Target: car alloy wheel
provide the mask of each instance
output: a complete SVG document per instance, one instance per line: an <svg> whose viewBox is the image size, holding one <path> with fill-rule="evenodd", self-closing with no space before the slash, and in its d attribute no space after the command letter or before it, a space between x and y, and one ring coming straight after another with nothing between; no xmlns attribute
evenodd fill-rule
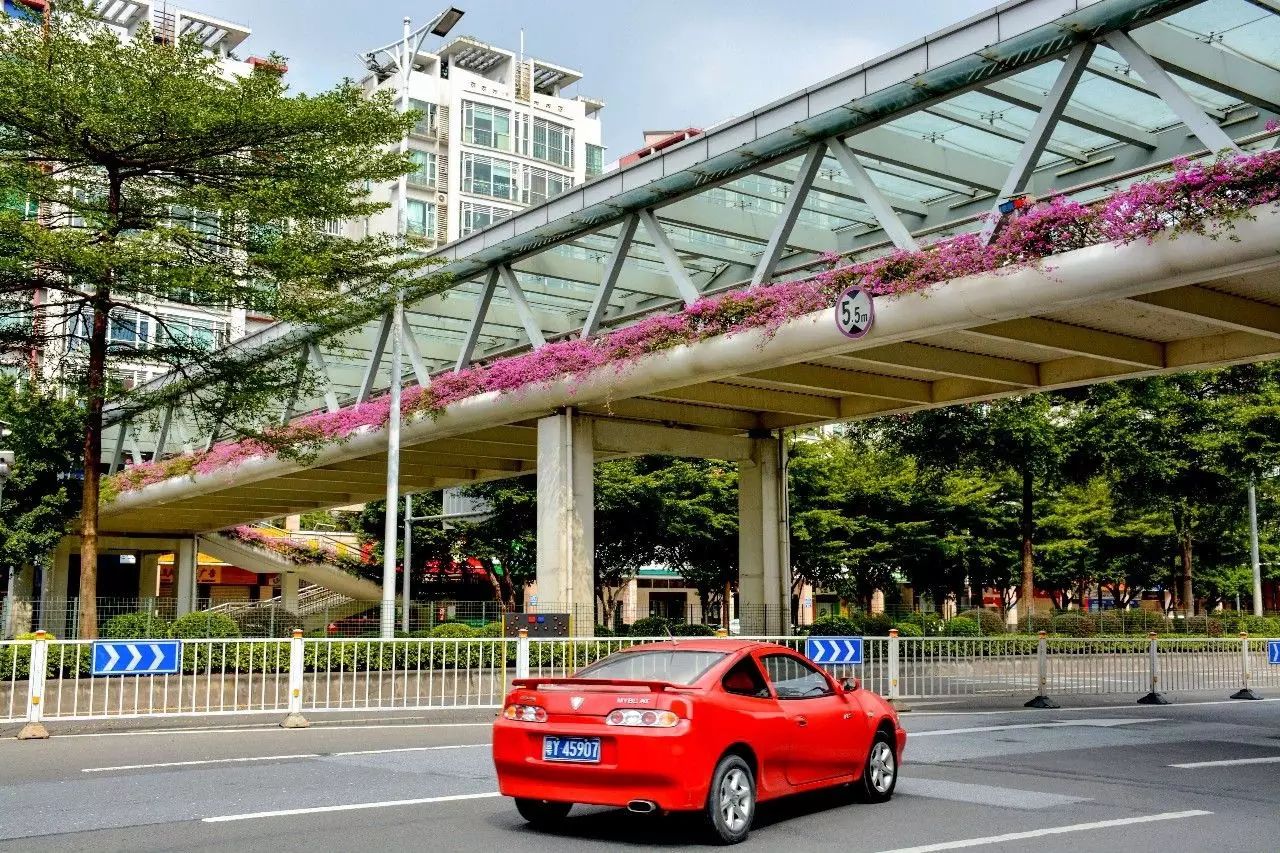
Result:
<svg viewBox="0 0 1280 853"><path fill-rule="evenodd" d="M897 756L889 734L877 730L870 746L861 779L852 786L858 800L871 803L885 802L892 797L896 785L897 773Z"/></svg>
<svg viewBox="0 0 1280 853"><path fill-rule="evenodd" d="M892 790L896 773L896 762L892 750L887 743L877 739L872 748L869 761L870 781L875 790L881 794L887 794Z"/></svg>
<svg viewBox="0 0 1280 853"><path fill-rule="evenodd" d="M734 767L724 776L721 783L719 795L719 807L726 825L735 835L749 825L753 808L753 793L751 789L751 780L743 769Z"/></svg>
<svg viewBox="0 0 1280 853"><path fill-rule="evenodd" d="M706 817L717 840L725 844L735 844L746 839L754 817L756 794L754 777L749 766L741 756L731 754L722 758L713 773L707 799Z"/></svg>

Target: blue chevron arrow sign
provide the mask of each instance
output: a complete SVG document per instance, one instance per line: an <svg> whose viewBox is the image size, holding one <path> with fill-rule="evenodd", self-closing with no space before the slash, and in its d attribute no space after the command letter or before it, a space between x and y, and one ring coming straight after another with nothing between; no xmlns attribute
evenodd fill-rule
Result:
<svg viewBox="0 0 1280 853"><path fill-rule="evenodd" d="M859 637L807 637L805 655L816 664L833 664L860 665L863 661L863 640Z"/></svg>
<svg viewBox="0 0 1280 853"><path fill-rule="evenodd" d="M174 674L179 671L182 658L180 640L128 640L124 641L94 641L92 675L165 674Z"/></svg>
<svg viewBox="0 0 1280 853"><path fill-rule="evenodd" d="M1280 640L1268 640L1268 660L1269 664L1273 664L1280 665Z"/></svg>

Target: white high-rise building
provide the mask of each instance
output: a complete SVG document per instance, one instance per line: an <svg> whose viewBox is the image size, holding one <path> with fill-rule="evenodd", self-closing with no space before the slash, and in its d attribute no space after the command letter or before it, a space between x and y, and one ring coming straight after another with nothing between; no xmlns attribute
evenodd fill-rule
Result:
<svg viewBox="0 0 1280 853"><path fill-rule="evenodd" d="M242 308L191 305L183 300L181 293L173 293L170 299L157 299L145 306L147 313L120 308L112 312L109 335L118 346L135 346L140 358L133 362L116 361L112 368L113 376L127 389L164 372L168 368L145 361L146 346L157 343L161 334L182 335L217 348L269 323L271 318L254 315ZM149 24L156 42L171 42L180 38L195 39L205 50L219 58L219 67L226 76L249 75L257 66L274 64L257 57L240 58L234 53L251 34L251 29L213 16L147 0L97 0L93 13L123 38L133 38L143 26ZM33 353L32 366L49 379L57 379L67 358L75 359L76 344L72 339L69 352L62 350ZM5 14L32 21L45 12L42 0L28 0L22 4L5 3ZM35 293L32 310L43 307L47 314L50 301L58 301L56 293ZM84 316L73 321L72 335L84 338L88 335L88 317ZM32 218L52 219L51 212L25 204L23 212ZM196 229L208 227L207 221L193 220L190 226ZM173 218L180 220L189 215L175 209ZM53 317L63 316L55 310Z"/></svg>
<svg viewBox="0 0 1280 853"><path fill-rule="evenodd" d="M531 58L463 36L450 41L437 52L418 52L409 84L410 106L423 114L410 137L409 150L419 169L408 178L407 229L439 245L488 226L522 208L545 201L603 171L600 114L604 102L579 95L566 98L564 90L582 79L579 71ZM397 230L395 206L366 221L349 226L371 233L393 233ZM397 90L401 77L393 68L383 72L372 71L361 81L366 91ZM394 201L394 183L371 188L375 199Z"/></svg>

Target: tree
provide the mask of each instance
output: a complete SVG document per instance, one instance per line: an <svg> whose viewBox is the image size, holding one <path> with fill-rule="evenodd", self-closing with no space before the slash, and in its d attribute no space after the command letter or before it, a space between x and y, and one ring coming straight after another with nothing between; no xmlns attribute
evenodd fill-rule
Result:
<svg viewBox="0 0 1280 853"><path fill-rule="evenodd" d="M1008 471L1017 478L1020 508L1019 533L1021 561L1021 601L1033 602L1035 579L1034 545L1036 485L1049 485L1058 478L1065 453L1062 413L1054 411L1057 401L1049 395L1032 394L998 401L926 411L887 421L884 432L901 449L916 456L924 466L946 469L964 468L989 472Z"/></svg>
<svg viewBox="0 0 1280 853"><path fill-rule="evenodd" d="M736 465L714 460L659 457L644 457L640 470L647 470L647 478L662 510L655 530L658 539L654 553L658 560L678 570L687 584L697 590L706 610L711 610L722 604L726 587L738 579L738 478Z"/></svg>
<svg viewBox="0 0 1280 853"><path fill-rule="evenodd" d="M1240 432L1234 428L1236 410L1261 378L1250 371L1230 370L1166 376L1093 387L1090 393L1085 426L1087 444L1100 460L1103 468L1132 505L1163 513L1170 523L1177 544L1178 572L1173 586L1181 609L1194 613L1193 556L1197 541L1206 542L1208 530L1213 527L1216 508L1229 505L1239 506L1243 502Z"/></svg>
<svg viewBox="0 0 1280 853"><path fill-rule="evenodd" d="M79 482L76 471L77 449L81 435L83 412L78 406L30 383L20 383L9 377L0 378L0 420L8 424L13 434L3 445L16 453L13 471L0 496L0 566L11 571L33 564L53 550L65 532L74 513L79 491Z"/></svg>
<svg viewBox="0 0 1280 853"><path fill-rule="evenodd" d="M86 638L97 635L96 576L103 408L113 364L145 362L212 380L170 388L206 423L252 435L271 401L297 382L285 359L264 359L256 364L217 353L209 340L178 327L153 309L157 299L182 300L194 306L248 306L289 322L327 326L377 314L400 286L413 295L437 285L418 276L427 262L388 236L350 240L328 234L324 223L366 216L383 207L365 199L365 182L389 182L414 167L392 148L417 115L398 116L389 95L367 99L352 82L315 96L289 94L279 72L263 65L247 76L224 76L216 59L192 38L169 42L144 27L124 42L83 7L62 3L40 26L13 23L0 30L0 183L17 207L0 213L0 309L7 319L0 354L27 360L38 354L44 369L81 393L85 410L82 458L80 630ZM159 331L152 340L125 319L144 317ZM138 399L137 412L161 402Z"/></svg>

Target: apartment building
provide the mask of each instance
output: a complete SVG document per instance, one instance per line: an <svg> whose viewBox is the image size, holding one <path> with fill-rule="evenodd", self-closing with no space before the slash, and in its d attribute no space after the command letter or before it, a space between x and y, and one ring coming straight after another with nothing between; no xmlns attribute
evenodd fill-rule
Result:
<svg viewBox="0 0 1280 853"><path fill-rule="evenodd" d="M580 72L461 36L450 41L436 52L418 52L409 86L410 106L422 113L409 141L410 154L418 168L408 179L407 230L440 245L504 219L523 207L539 204L603 172L600 117L603 101L579 95L567 97L564 91L582 79ZM401 79L394 69L375 68L361 82L367 92L396 91ZM397 231L394 207L364 222L347 225L373 234ZM370 188L375 198L394 201L395 184Z"/></svg>
<svg viewBox="0 0 1280 853"><path fill-rule="evenodd" d="M134 346L140 355L138 361L117 363L112 370L122 387L131 389L167 369L145 361L146 348L159 342L162 334L206 342L212 347L221 346L263 326L270 320L239 308L195 305L179 291L146 306L148 313L118 309L112 315L109 335L123 347ZM252 33L250 28L209 15L150 0L97 0L91 11L123 38L132 38L147 23L157 42L170 42L182 38L193 39L219 59L219 66L227 76L245 75L267 60L252 56L241 59L237 52ZM69 335L58 333L67 344L33 355L33 367L47 378L56 380L64 364L76 358L77 341L88 338L88 316L73 319ZM6 16L30 21L45 13L46 0L5 0L3 10ZM54 220L54 211L45 211L18 197L4 201L30 218ZM60 318L61 312L45 310L56 294L36 292L31 310ZM194 231L209 225L188 211L174 210L174 220L188 219Z"/></svg>

